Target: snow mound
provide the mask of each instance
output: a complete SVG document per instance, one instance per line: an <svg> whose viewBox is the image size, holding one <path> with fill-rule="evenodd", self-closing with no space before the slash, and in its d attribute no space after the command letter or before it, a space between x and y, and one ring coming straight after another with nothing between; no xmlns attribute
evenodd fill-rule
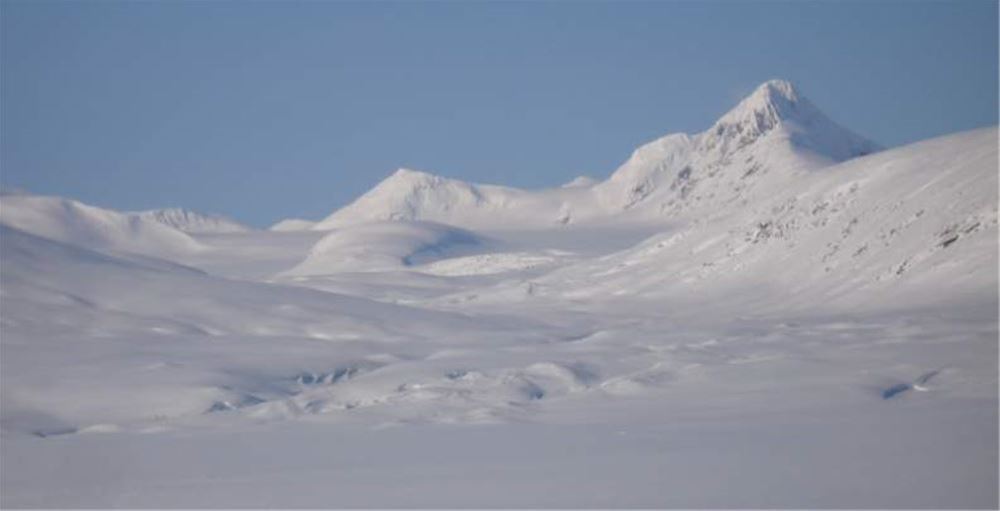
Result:
<svg viewBox="0 0 1000 511"><path fill-rule="evenodd" d="M72 200L56 197L28 195L2 195L0 199L0 223L43 237L99 251L128 252L159 257L179 256L201 250L201 245L185 233L149 218L95 207Z"/></svg>
<svg viewBox="0 0 1000 511"><path fill-rule="evenodd" d="M141 218L159 222L184 232L193 233L222 233L245 232L253 229L227 217L221 215L201 213L179 208L168 208L131 213Z"/></svg>
<svg viewBox="0 0 1000 511"><path fill-rule="evenodd" d="M335 230L322 238L313 246L305 260L283 274L290 276L318 275L350 271L364 271L396 269L463 254L473 250L481 249L484 240L471 232L459 228L428 222L399 221L369 223Z"/></svg>
<svg viewBox="0 0 1000 511"><path fill-rule="evenodd" d="M293 231L303 231L312 229L317 222L303 219L291 218L282 220L276 223L269 228L270 231L284 232Z"/></svg>

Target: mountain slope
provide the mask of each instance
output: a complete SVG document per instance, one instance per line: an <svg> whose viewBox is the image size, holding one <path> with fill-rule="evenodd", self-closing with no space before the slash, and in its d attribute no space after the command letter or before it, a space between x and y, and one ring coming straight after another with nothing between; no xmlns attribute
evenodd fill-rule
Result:
<svg viewBox="0 0 1000 511"><path fill-rule="evenodd" d="M602 203L612 210L644 209L646 215L673 217L679 214L698 215L710 214L729 203L750 203L779 189L805 172L878 151L878 146L837 125L785 81L773 80L763 84L704 132L693 136L681 134L669 135L640 147L608 180L594 187Z"/></svg>
<svg viewBox="0 0 1000 511"><path fill-rule="evenodd" d="M856 159L806 174L770 195L750 203L717 210L712 218L696 218L625 251L558 270L536 280L535 294L594 299L607 296L652 296L694 299L725 299L790 307L842 304L887 304L900 299L934 301L946 296L996 296L997 273L997 128L988 128L930 140Z"/></svg>
<svg viewBox="0 0 1000 511"><path fill-rule="evenodd" d="M183 232L149 218L91 206L73 200L56 197L28 195L2 195L0 199L0 223L40 236L77 246L99 251L128 252L159 257L170 257L192 253L203 248L198 242Z"/></svg>
<svg viewBox="0 0 1000 511"><path fill-rule="evenodd" d="M701 214L716 209L719 205L748 200L759 194L765 195L799 173L879 150L878 146L835 124L787 82L776 80L766 82L705 132L696 135L672 134L642 146L604 182L573 181L572 185L548 190L529 191L499 186L471 184L402 168L355 201L316 224L313 229L323 230L372 221L426 220L469 228L513 227L544 228L570 223L602 221L615 217L616 221L659 220L681 214Z"/></svg>
<svg viewBox="0 0 1000 511"><path fill-rule="evenodd" d="M156 221L184 232L193 233L221 233L244 232L253 229L227 217L219 215L201 213L179 208L166 208L131 213L141 218Z"/></svg>
<svg viewBox="0 0 1000 511"><path fill-rule="evenodd" d="M373 223L334 230L315 243L306 258L298 265L283 274L289 276L318 275L349 271L392 270L411 265L465 254L483 244L483 239L471 232L459 228L427 222L398 221Z"/></svg>

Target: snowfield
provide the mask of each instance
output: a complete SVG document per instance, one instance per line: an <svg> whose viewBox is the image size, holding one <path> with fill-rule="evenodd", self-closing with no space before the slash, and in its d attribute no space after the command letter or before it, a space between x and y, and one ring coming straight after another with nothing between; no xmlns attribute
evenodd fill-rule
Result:
<svg viewBox="0 0 1000 511"><path fill-rule="evenodd" d="M998 504L998 129L981 129L885 150L833 123L786 81L768 81L702 134L672 134L643 146L604 181L580 178L560 188L533 191L464 182L401 169L354 202L318 222L291 219L264 231L192 212L122 214L59 198L18 195L0 196L0 443L0 507L395 507L996 508Z"/></svg>

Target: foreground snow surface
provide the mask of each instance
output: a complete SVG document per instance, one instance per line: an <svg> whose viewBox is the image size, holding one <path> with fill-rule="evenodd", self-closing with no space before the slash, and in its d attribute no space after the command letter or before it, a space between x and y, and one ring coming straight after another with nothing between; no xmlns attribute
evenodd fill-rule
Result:
<svg viewBox="0 0 1000 511"><path fill-rule="evenodd" d="M2 265L0 340L0 507L698 507L996 508L997 503L997 132L993 128L945 137L825 167L781 167L761 154L788 136L754 146L763 117L753 115L723 167L681 168L686 185L654 187L673 168L638 159L651 198L675 201L661 218L648 211L625 222L620 211L585 222L553 222L503 229L503 224L455 227L417 207L412 218L378 218L331 229L183 233L172 227L56 198L0 198ZM491 219L502 219L504 209L462 198L447 209L488 208ZM864 144L837 135L848 143L825 147L830 157ZM697 140L705 152L721 146L708 133ZM425 176L405 175L425 199ZM754 189L730 182L763 176Z"/></svg>

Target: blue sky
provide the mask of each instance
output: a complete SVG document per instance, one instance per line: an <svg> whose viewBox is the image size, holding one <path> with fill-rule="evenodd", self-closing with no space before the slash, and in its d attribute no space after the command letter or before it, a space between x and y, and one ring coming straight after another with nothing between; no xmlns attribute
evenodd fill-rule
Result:
<svg viewBox="0 0 1000 511"><path fill-rule="evenodd" d="M0 185L71 197L102 206L125 210L175 206L226 214L259 227L285 217L322 218L403 165L472 181L527 187L555 186L583 173L605 178L639 144L667 133L701 131L761 82L774 77L789 79L830 117L886 146L894 146L938 135L997 123L997 1L813 2L459 2L5 1L0 2L0 101Z"/></svg>

